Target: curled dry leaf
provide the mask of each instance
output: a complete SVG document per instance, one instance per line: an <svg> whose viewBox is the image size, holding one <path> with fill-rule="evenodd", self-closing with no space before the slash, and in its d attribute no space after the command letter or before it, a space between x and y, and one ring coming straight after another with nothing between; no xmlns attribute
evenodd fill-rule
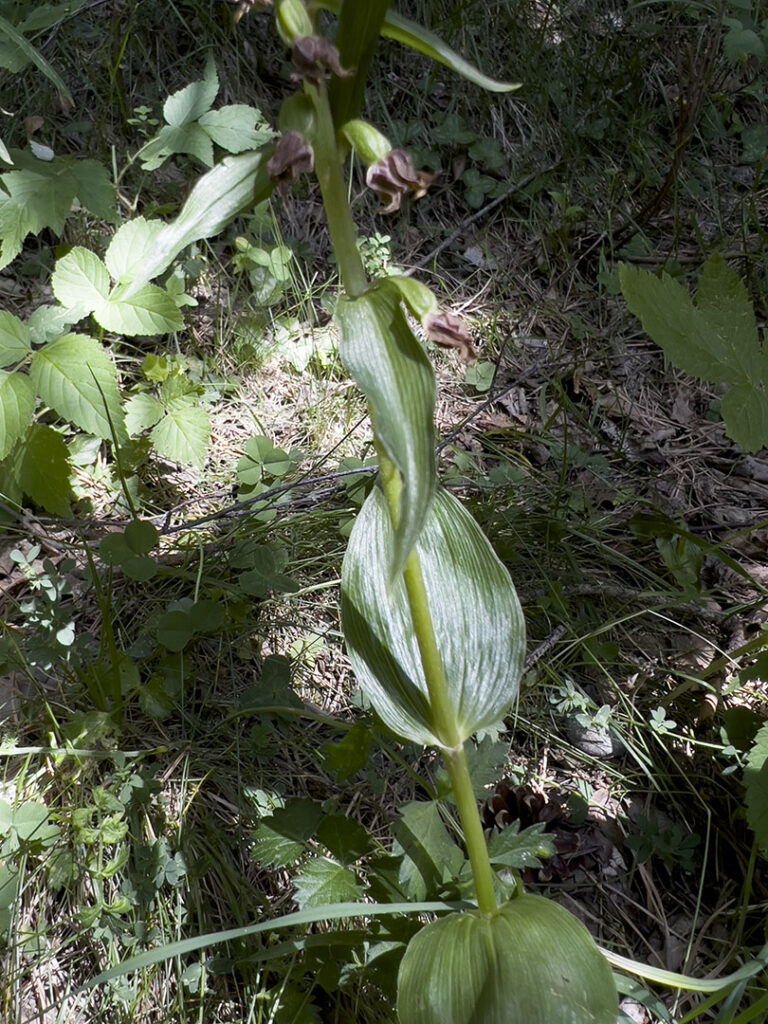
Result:
<svg viewBox="0 0 768 1024"><path fill-rule="evenodd" d="M457 349L462 359L467 362L476 358L477 355L469 328L465 320L459 315L442 310L428 314L425 318L423 324L426 336L432 342L443 347Z"/></svg>
<svg viewBox="0 0 768 1024"><path fill-rule="evenodd" d="M437 175L425 171L417 172L408 153L402 149L392 149L388 155L369 167L366 176L366 184L380 199L385 204L379 212L390 213L397 211L400 207L402 198L410 192L416 200L424 196Z"/></svg>
<svg viewBox="0 0 768 1024"><path fill-rule="evenodd" d="M292 61L297 71L292 76L292 81L306 81L316 86L333 75L342 78L349 77L354 74L353 70L341 68L339 52L326 38L319 36L307 36L295 40L292 52Z"/></svg>
<svg viewBox="0 0 768 1024"><path fill-rule="evenodd" d="M302 136L294 132L288 131L283 134L275 145L274 153L266 165L269 176L279 183L282 191L301 174L310 172L313 168L314 155L311 147Z"/></svg>
<svg viewBox="0 0 768 1024"><path fill-rule="evenodd" d="M235 9L233 13L233 19L234 23L239 22L243 16L247 14L256 7L264 8L268 8L272 6L272 0L239 0L235 0Z"/></svg>

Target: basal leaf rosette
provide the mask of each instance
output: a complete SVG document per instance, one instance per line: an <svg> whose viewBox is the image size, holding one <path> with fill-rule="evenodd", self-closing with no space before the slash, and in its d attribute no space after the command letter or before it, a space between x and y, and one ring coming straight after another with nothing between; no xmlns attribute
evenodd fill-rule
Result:
<svg viewBox="0 0 768 1024"><path fill-rule="evenodd" d="M427 517L436 485L434 410L436 391L434 373L422 347L410 328L402 308L400 290L384 281L360 297L340 299L336 311L340 332L340 353L343 363L369 402L376 441L399 471L402 485L397 529L390 556L389 576L392 581L401 571Z"/></svg>
<svg viewBox="0 0 768 1024"><path fill-rule="evenodd" d="M478 730L497 721L516 699L526 643L524 619L511 578L472 516L444 489L438 488L416 545L444 671L450 713L461 743ZM341 600L342 620L349 656L361 687L386 725L399 735L419 744L443 746L429 699L403 577L392 583L389 572L395 540L386 502L381 490L372 490L353 527L343 565Z"/></svg>
<svg viewBox="0 0 768 1024"><path fill-rule="evenodd" d="M414 936L405 953L399 970L397 1007L400 1024L617 1024L618 999L610 968L585 927L568 911L541 896L523 894L489 916L477 911L452 914L428 925Z"/></svg>

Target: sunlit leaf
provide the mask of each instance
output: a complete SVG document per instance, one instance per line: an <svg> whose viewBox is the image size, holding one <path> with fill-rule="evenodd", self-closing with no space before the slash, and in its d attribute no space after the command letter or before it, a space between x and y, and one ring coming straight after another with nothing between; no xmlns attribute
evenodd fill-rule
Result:
<svg viewBox="0 0 768 1024"><path fill-rule="evenodd" d="M7 367L24 360L30 355L30 347L31 333L28 326L15 315L7 311L0 311L0 367Z"/></svg>
<svg viewBox="0 0 768 1024"><path fill-rule="evenodd" d="M432 366L406 320L397 288L383 282L359 298L339 300L336 313L340 329L340 353L342 360L369 402L376 438L399 472L402 483L398 524L388 566L389 579L394 579L400 572L424 525L436 487L435 443L434 426L435 381Z"/></svg>
<svg viewBox="0 0 768 1024"><path fill-rule="evenodd" d="M455 724L462 740L502 717L516 699L525 648L524 620L512 581L472 516L445 490L439 489L416 546L442 659ZM385 500L379 489L374 489L366 500L352 531L342 570L342 621L349 655L358 680L380 717L394 732L417 743L440 745L429 701L403 579L391 586L388 569L392 555L393 535Z"/></svg>
<svg viewBox="0 0 768 1024"><path fill-rule="evenodd" d="M583 924L557 904L542 897L526 894L510 901L490 917L477 911L449 915L426 926L410 941L399 970L397 1007L400 1024L575 1024L617 1024L618 997L609 966Z"/></svg>
<svg viewBox="0 0 768 1024"><path fill-rule="evenodd" d="M306 862L295 878L296 893L295 900L300 909L306 909L344 901L353 901L360 897L362 890L352 870L324 857L315 857Z"/></svg>
<svg viewBox="0 0 768 1024"><path fill-rule="evenodd" d="M32 418L35 404L34 394L28 377L18 372L12 373L0 372L0 460L4 459L18 440L24 435Z"/></svg>

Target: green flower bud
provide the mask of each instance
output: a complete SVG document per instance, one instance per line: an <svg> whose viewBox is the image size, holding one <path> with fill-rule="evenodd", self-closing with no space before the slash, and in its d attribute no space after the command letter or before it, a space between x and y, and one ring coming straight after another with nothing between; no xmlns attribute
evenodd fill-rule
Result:
<svg viewBox="0 0 768 1024"><path fill-rule="evenodd" d="M275 11L276 23L278 33L285 44L291 48L294 44L296 39L313 35L313 26L303 0L277 0Z"/></svg>
<svg viewBox="0 0 768 1024"><path fill-rule="evenodd" d="M341 132L351 146L357 156L366 167L384 159L391 151L393 147L389 140L371 124L361 119L354 119L345 123L341 128Z"/></svg>
<svg viewBox="0 0 768 1024"><path fill-rule="evenodd" d="M410 941L399 970L397 1006L400 1024L615 1024L618 1014L618 998L611 970L586 928L571 913L544 897L523 894L489 916L478 911L453 914L427 925Z"/></svg>
<svg viewBox="0 0 768 1024"><path fill-rule="evenodd" d="M303 93L295 93L284 100L281 106L278 118L278 127L282 133L292 132L301 136L307 141L311 141L315 132L316 117L314 105L309 96Z"/></svg>

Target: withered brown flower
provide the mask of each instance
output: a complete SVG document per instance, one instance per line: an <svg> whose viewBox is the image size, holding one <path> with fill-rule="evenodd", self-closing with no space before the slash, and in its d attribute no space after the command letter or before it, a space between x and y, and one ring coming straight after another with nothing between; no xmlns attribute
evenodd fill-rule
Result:
<svg viewBox="0 0 768 1024"><path fill-rule="evenodd" d="M322 81L330 78L332 74L342 78L349 77L354 74L353 70L341 68L339 52L329 40L321 36L307 36L295 40L292 52L292 61L297 71L292 76L292 81L307 81L316 86Z"/></svg>
<svg viewBox="0 0 768 1024"><path fill-rule="evenodd" d="M467 362L476 358L477 354L474 348L472 338L466 321L459 315L442 310L429 314L425 317L423 325L427 338L439 346L457 349L462 359Z"/></svg>
<svg viewBox="0 0 768 1024"><path fill-rule="evenodd" d="M427 172L416 172L410 155L404 149L392 149L385 157L370 166L366 174L366 184L379 198L385 204L379 213L391 213L397 211L400 207L403 196L410 192L416 200L425 195L428 188L438 175Z"/></svg>
<svg viewBox="0 0 768 1024"><path fill-rule="evenodd" d="M310 172L313 168L314 155L311 147L301 135L290 131L284 133L277 142L272 156L267 163L267 171L271 178L277 181L282 192L291 184L300 174Z"/></svg>

